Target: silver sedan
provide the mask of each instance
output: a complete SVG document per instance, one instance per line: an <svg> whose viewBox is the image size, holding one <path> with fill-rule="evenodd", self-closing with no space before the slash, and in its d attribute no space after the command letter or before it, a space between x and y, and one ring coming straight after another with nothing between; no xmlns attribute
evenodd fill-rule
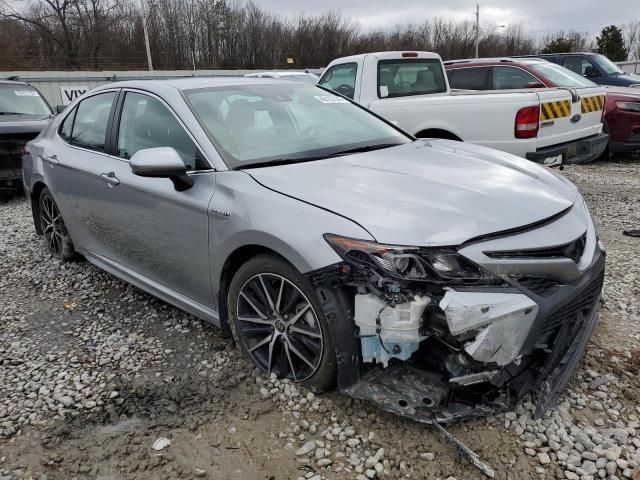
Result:
<svg viewBox="0 0 640 480"><path fill-rule="evenodd" d="M538 398L538 414L554 403L581 358L596 321L604 270L604 252L583 199L572 184L550 170L502 152L459 142L414 138L347 99L319 87L291 81L239 78L124 82L107 85L87 93L58 115L38 138L28 144L23 166L25 187L32 204L35 227L53 256L67 261L77 256L164 300L217 325L233 337L244 354L262 370L318 390L334 388L405 416L447 422L509 408L531 390Z"/></svg>

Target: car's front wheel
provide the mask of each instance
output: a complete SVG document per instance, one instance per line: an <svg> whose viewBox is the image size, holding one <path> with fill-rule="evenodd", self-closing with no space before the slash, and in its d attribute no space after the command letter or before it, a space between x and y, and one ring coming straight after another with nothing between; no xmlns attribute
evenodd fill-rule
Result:
<svg viewBox="0 0 640 480"><path fill-rule="evenodd" d="M317 391L329 389L335 385L336 373L336 360L328 325L315 292L306 279L292 266L274 255L260 255L248 261L237 271L229 287L228 302L229 322L237 344L245 356L266 373L274 373L280 378L287 378L294 382L299 382Z"/></svg>
<svg viewBox="0 0 640 480"><path fill-rule="evenodd" d="M52 255L63 260L72 260L75 256L75 250L72 242L59 209L49 190L45 187L40 194L38 205L38 218L45 242L46 247Z"/></svg>

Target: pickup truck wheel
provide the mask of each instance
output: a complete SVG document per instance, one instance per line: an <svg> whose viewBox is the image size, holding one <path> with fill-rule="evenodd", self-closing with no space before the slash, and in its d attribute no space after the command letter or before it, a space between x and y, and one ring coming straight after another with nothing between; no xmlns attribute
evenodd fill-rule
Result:
<svg viewBox="0 0 640 480"><path fill-rule="evenodd" d="M334 349L327 323L315 292L306 279L293 267L275 255L260 255L248 261L237 271L230 284L227 304L233 336L242 353L267 374L275 373L279 378L286 378L293 382L301 383L315 391L327 390L335 386L336 364Z"/></svg>
<svg viewBox="0 0 640 480"><path fill-rule="evenodd" d="M41 229L48 251L55 257L65 261L72 260L75 256L75 250L61 214L53 197L48 189L44 188L40 194L38 208L39 220Z"/></svg>

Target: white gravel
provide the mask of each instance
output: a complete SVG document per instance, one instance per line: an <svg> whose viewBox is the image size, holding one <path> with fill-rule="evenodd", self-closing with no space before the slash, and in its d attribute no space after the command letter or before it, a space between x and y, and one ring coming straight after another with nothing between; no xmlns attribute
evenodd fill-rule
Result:
<svg viewBox="0 0 640 480"><path fill-rule="evenodd" d="M282 422L273 434L278 445L298 464L299 479L452 478L479 478L477 471L463 462L427 428L381 412L374 407L335 393L316 395L290 383L256 374L220 337L218 332L196 319L158 301L83 262L61 263L51 259L34 233L29 206L24 201L16 200L0 207L0 478L20 478L23 471L17 462L10 468L2 450L2 439L12 442L34 431L45 432L74 418L122 416L133 395L126 386L143 378L157 395L143 398L136 412L159 417L181 411L187 399L206 386L244 385L251 402L269 404L282 414ZM563 172L579 185L597 221L599 232L609 251L605 291L607 302L585 362L563 396L558 407L537 421L532 419L533 404L526 400L514 411L458 426L451 429L499 471L499 478L640 479L640 380L640 240L622 235L624 228L640 228L640 163L600 164L568 168ZM186 371L190 376L182 398L168 400L160 394ZM193 409L190 414L197 424L211 422L211 411ZM193 467L185 478L208 476L206 469ZM161 415L149 405L150 399L163 407ZM222 410L215 418L227 418ZM74 466L77 473L85 464Z"/></svg>

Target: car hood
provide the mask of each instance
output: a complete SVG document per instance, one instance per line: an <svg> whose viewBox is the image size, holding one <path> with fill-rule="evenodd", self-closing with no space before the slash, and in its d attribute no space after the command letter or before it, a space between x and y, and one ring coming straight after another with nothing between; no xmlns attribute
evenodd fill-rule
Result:
<svg viewBox="0 0 640 480"><path fill-rule="evenodd" d="M268 188L346 217L361 225L380 243L427 246L436 245L458 245L472 238L528 225L548 218L570 207L578 195L576 187L546 168L506 153L470 144L445 140L420 140L396 147L329 159L289 165L256 168L247 171L258 182Z"/></svg>
<svg viewBox="0 0 640 480"><path fill-rule="evenodd" d="M626 72L619 75L615 74L607 77L607 83L612 85L627 86L633 85L640 84L640 75L635 74Z"/></svg>
<svg viewBox="0 0 640 480"><path fill-rule="evenodd" d="M53 117L49 115L42 115L20 114L18 115L0 115L0 134L29 133L40 133Z"/></svg>

